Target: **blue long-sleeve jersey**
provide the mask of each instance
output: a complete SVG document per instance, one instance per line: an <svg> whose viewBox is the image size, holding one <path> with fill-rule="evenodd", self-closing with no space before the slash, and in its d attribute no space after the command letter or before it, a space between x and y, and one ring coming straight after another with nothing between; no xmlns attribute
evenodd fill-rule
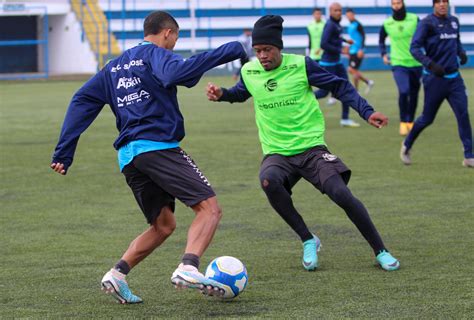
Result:
<svg viewBox="0 0 474 320"><path fill-rule="evenodd" d="M440 17L430 14L419 23L411 43L410 52L426 69L432 61L437 64L443 66L447 74L455 73L459 67L458 56L464 52L460 39L460 27L458 19L454 16Z"/></svg>
<svg viewBox="0 0 474 320"><path fill-rule="evenodd" d="M360 96L355 88L346 80L338 77L322 68L320 65L309 57L305 57L307 79L310 85L332 92L333 96L338 99L343 103L346 103L356 110L363 119L366 120L374 113L374 109L365 99ZM223 88L223 93L219 101L236 102L243 102L250 98L251 95L242 79L233 87L228 89Z"/></svg>
<svg viewBox="0 0 474 320"><path fill-rule="evenodd" d="M321 47L324 51L321 60L322 62L337 63L340 61L340 57L342 49L343 37L342 39L343 29L340 24L340 21L335 20L331 17L327 22L323 30L321 41Z"/></svg>
<svg viewBox="0 0 474 320"><path fill-rule="evenodd" d="M66 114L60 137L53 156L53 163L63 163L67 169L72 163L75 150L80 136L94 120L100 112L105 104L109 105L116 118L116 124L119 134L113 146L117 149L129 142L141 139L162 142L179 142L185 137L184 120L179 108L177 97L177 85L189 87L196 85L204 73L218 65L247 56L240 42L227 43L212 51L201 53L186 59L168 50L147 42L125 51L122 55L110 62L78 90L73 97Z"/></svg>

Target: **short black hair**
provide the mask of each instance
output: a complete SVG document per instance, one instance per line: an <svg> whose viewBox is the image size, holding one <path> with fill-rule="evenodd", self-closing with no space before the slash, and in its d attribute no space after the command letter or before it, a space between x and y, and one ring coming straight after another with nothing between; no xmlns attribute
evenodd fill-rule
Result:
<svg viewBox="0 0 474 320"><path fill-rule="evenodd" d="M320 11L321 13L322 9L318 7L315 7L312 12L313 13L317 11Z"/></svg>
<svg viewBox="0 0 474 320"><path fill-rule="evenodd" d="M176 20L168 13L164 11L154 11L148 15L145 19L144 24L144 36L153 35L159 34L163 29L169 29L178 30L179 26Z"/></svg>
<svg viewBox="0 0 474 320"><path fill-rule="evenodd" d="M351 8L347 8L346 11L346 13L350 12L355 13L353 9Z"/></svg>

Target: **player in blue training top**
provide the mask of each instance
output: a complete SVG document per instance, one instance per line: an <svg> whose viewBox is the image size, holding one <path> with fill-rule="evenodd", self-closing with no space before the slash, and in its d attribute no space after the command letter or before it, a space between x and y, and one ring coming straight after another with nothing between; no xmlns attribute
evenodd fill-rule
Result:
<svg viewBox="0 0 474 320"><path fill-rule="evenodd" d="M348 72L352 75L353 79L354 86L358 91L359 80L362 80L367 86L365 91L366 95L374 85L374 81L367 79L363 75L359 70L362 63L364 57L365 37L365 33L364 29L362 25L355 17L355 13L353 9L349 8L346 11L346 16L350 23L347 27L349 38L355 42L349 47L349 63Z"/></svg>
<svg viewBox="0 0 474 320"><path fill-rule="evenodd" d="M402 144L400 155L402 162L407 165L411 164L411 149L415 141L421 132L434 121L437 112L443 101L447 99L456 117L459 133L464 149L464 159L462 163L465 167L474 167L474 159L471 124L469 119L466 87L459 71L459 65L465 65L468 59L466 53L461 44L459 31L460 27L458 19L448 14L449 0L433 0L434 12L423 19L418 26L412 41L410 50L412 54L425 68L423 72L423 82L425 94L425 98L422 115L416 119L414 126Z"/></svg>
<svg viewBox="0 0 474 320"><path fill-rule="evenodd" d="M116 124L119 134L113 146L118 150L119 166L150 226L133 240L121 259L102 279L102 289L111 294L121 303L140 303L142 299L131 293L125 278L129 271L150 254L172 234L176 225L174 214L175 197L193 209L196 216L189 229L185 253L180 264L171 277L171 282L179 287L197 288L209 295L219 295L223 293L218 283L204 277L198 270L200 258L211 241L221 218L221 211L210 183L192 160L178 145L185 135L183 117L179 109L177 97L177 85L191 87L197 84L203 73L217 66L247 56L240 42L227 43L212 51L200 53L185 60L171 51L177 42L179 30L178 24L172 16L162 11L155 11L146 17L144 24L144 41L113 60L78 90L70 103L50 168L64 176L73 161L74 153L80 136L94 120L105 104L109 105L116 118Z"/></svg>
<svg viewBox="0 0 474 320"><path fill-rule="evenodd" d="M319 64L326 70L335 75L344 79L348 80L347 72L341 60L342 47L342 43L345 42L349 44L353 44L353 41L349 39L347 40L342 37L343 30L340 24L342 13L342 6L336 2L330 5L330 19L326 22L321 39L321 47L324 51ZM346 103L342 103L342 114L340 122L341 126L346 127L359 127L360 124L349 118L349 110L350 106ZM320 89L315 92L316 99L320 99L329 95L329 91Z"/></svg>

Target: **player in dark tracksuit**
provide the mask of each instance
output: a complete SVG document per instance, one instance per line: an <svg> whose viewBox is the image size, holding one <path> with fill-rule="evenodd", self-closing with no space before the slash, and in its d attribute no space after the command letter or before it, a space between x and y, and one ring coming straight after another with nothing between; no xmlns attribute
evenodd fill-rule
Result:
<svg viewBox="0 0 474 320"><path fill-rule="evenodd" d="M341 61L342 43L345 42L352 44L353 40L345 40L342 36L343 30L340 24L342 13L342 9L341 5L337 3L333 3L330 7L330 19L327 21L323 31L321 42L321 47L324 51L320 63L321 66L328 71L333 74L344 79L348 80L347 72ZM359 127L360 125L356 122L350 119L349 118L349 111L350 105L343 103L342 108L342 115L340 124L345 127ZM320 99L326 97L329 93L329 91L320 89L315 92L316 99Z"/></svg>
<svg viewBox="0 0 474 320"><path fill-rule="evenodd" d="M434 14L430 14L421 21L413 38L410 50L413 56L424 65L423 83L425 92L425 100L422 115L416 119L413 129L406 138L402 145L400 156L403 163L407 165L411 163L410 150L418 136L424 129L432 123L442 102L447 99L455 114L458 126L459 135L464 148L464 159L462 164L467 167L474 167L474 159L471 124L469 119L466 87L459 71L459 64L464 65L467 61L467 56L461 44L459 30L459 22L457 18L448 14L448 0L433 0Z"/></svg>
<svg viewBox="0 0 474 320"><path fill-rule="evenodd" d="M171 277L171 282L177 286L201 289L208 295L222 294L222 286L207 278L198 271L200 257L208 246L216 230L221 214L215 194L209 182L191 158L178 146L185 135L184 120L179 108L177 93L177 86L193 87L197 84L204 73L214 67L247 56L240 42L229 42L212 51L200 53L186 59L172 52L179 35L179 25L173 17L162 11L156 11L149 14L144 21L144 41L111 61L76 92L67 111L60 137L50 166L55 172L65 175L71 165L79 138L99 114L105 104L109 105L116 119L116 124L119 134L114 144L117 150L120 169L124 176L150 226L133 240L117 264L102 278L101 285L104 291L111 294L122 304L141 303L142 299L132 293L127 284L126 277L130 270L148 256L172 234L176 226L174 214L176 198L194 210L196 217L189 229L185 253L180 264Z"/></svg>

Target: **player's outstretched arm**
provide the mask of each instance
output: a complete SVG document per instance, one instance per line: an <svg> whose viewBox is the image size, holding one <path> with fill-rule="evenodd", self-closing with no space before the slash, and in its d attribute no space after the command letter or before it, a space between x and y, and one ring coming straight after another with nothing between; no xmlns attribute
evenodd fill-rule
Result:
<svg viewBox="0 0 474 320"><path fill-rule="evenodd" d="M188 87L192 87L196 85L205 72L219 65L247 56L241 43L237 41L233 41L222 45L215 49L197 54L185 59L178 55L165 50L159 50L157 55L152 57L151 64L155 76L162 82L165 87L176 85L180 85Z"/></svg>
<svg viewBox="0 0 474 320"><path fill-rule="evenodd" d="M374 110L370 104L362 97L358 93L348 80L338 77L321 67L315 62L308 58L306 58L306 70L309 84L311 85L331 92L333 97L350 106L359 113L360 117L367 121L374 112Z"/></svg>

